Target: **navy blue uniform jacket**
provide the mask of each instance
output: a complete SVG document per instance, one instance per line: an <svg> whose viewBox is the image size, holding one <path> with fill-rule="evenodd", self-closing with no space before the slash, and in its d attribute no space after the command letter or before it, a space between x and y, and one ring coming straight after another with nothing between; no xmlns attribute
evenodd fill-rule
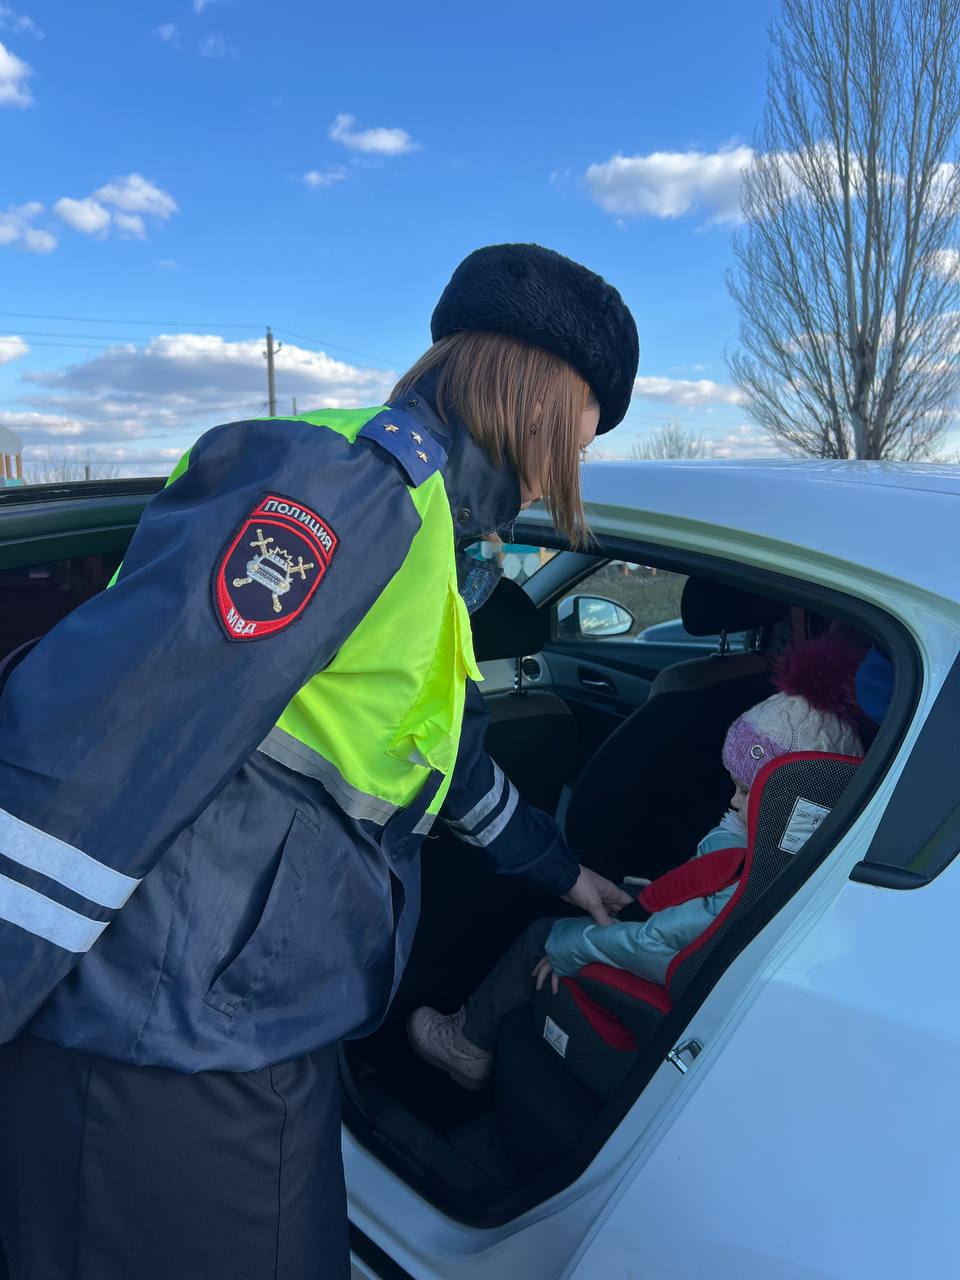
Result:
<svg viewBox="0 0 960 1280"><path fill-rule="evenodd" d="M350 816L323 784L258 750L292 695L330 661L402 563L419 520L405 487L423 478L423 463L399 440L386 448L363 436L355 442L302 422L251 421L214 428L196 443L188 470L147 505L115 586L70 614L13 670L0 698L0 1042L27 1028L61 1044L125 1061L189 1070L254 1070L377 1026L399 981L417 922L420 835L414 831L433 791L382 823ZM336 550L316 591L295 623L251 644L230 639L216 615L211 581L226 544L267 492L288 495L320 515L337 534ZM576 878L577 866L552 819L525 805L482 747L486 722L481 694L471 686L457 765L443 814L460 837L487 849L500 872L525 875L563 894ZM511 521L519 507L516 480L493 467L462 427L440 423L427 396L417 395L397 407L430 442L429 455L442 465L458 539L468 540Z"/></svg>

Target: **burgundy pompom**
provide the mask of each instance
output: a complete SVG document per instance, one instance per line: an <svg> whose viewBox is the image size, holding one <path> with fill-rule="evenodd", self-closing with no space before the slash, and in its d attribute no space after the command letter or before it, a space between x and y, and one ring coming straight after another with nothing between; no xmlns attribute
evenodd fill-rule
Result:
<svg viewBox="0 0 960 1280"><path fill-rule="evenodd" d="M779 656L773 668L772 682L779 691L787 695L804 697L817 711L836 715L856 728L863 719L856 698L856 673L863 654L840 635L829 634L795 644Z"/></svg>

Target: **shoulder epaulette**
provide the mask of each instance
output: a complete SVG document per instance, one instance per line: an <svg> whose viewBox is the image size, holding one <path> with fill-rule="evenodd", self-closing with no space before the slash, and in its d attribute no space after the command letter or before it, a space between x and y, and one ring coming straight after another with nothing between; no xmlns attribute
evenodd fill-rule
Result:
<svg viewBox="0 0 960 1280"><path fill-rule="evenodd" d="M446 451L415 419L402 411L387 409L373 417L359 430L357 438L370 440L387 452L399 462L411 485L417 487L445 465L447 458Z"/></svg>

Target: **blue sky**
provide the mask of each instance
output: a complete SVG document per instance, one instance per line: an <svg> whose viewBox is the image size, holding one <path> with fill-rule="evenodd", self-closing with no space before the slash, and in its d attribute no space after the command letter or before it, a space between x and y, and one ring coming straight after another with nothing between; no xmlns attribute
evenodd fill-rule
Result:
<svg viewBox="0 0 960 1280"><path fill-rule="evenodd" d="M777 2L656 4L644 1L447 3L265 4L260 0L97 0L97 4L0 0L0 283L0 421L21 434L34 454L96 453L134 470L157 471L200 431L219 421L261 411L266 395L261 338L268 322L285 344L276 365L280 406L377 402L396 373L427 347L430 310L453 267L474 246L506 240L537 240L585 262L619 286L636 315L641 337L640 380L628 420L609 443L625 450L637 436L671 419L702 431L733 456L769 448L735 402L722 354L736 339L737 317L724 285L740 169L764 101L768 25Z"/></svg>

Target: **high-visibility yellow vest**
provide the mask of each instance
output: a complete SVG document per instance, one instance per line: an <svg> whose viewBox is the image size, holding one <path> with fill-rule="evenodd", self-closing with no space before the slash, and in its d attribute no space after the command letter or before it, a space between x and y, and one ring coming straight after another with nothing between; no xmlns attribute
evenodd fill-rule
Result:
<svg viewBox="0 0 960 1280"><path fill-rule="evenodd" d="M328 666L309 681L290 702L259 750L286 766L318 779L349 816L383 823L414 800L433 769L444 776L426 814L438 813L448 788L459 745L467 677L482 679L474 657L469 616L459 592L452 515L441 472L437 471L407 490L421 520L404 562ZM386 409L382 407L318 411L293 419L336 432L352 443L365 424ZM179 477L189 464L189 453L177 465L168 483Z"/></svg>

